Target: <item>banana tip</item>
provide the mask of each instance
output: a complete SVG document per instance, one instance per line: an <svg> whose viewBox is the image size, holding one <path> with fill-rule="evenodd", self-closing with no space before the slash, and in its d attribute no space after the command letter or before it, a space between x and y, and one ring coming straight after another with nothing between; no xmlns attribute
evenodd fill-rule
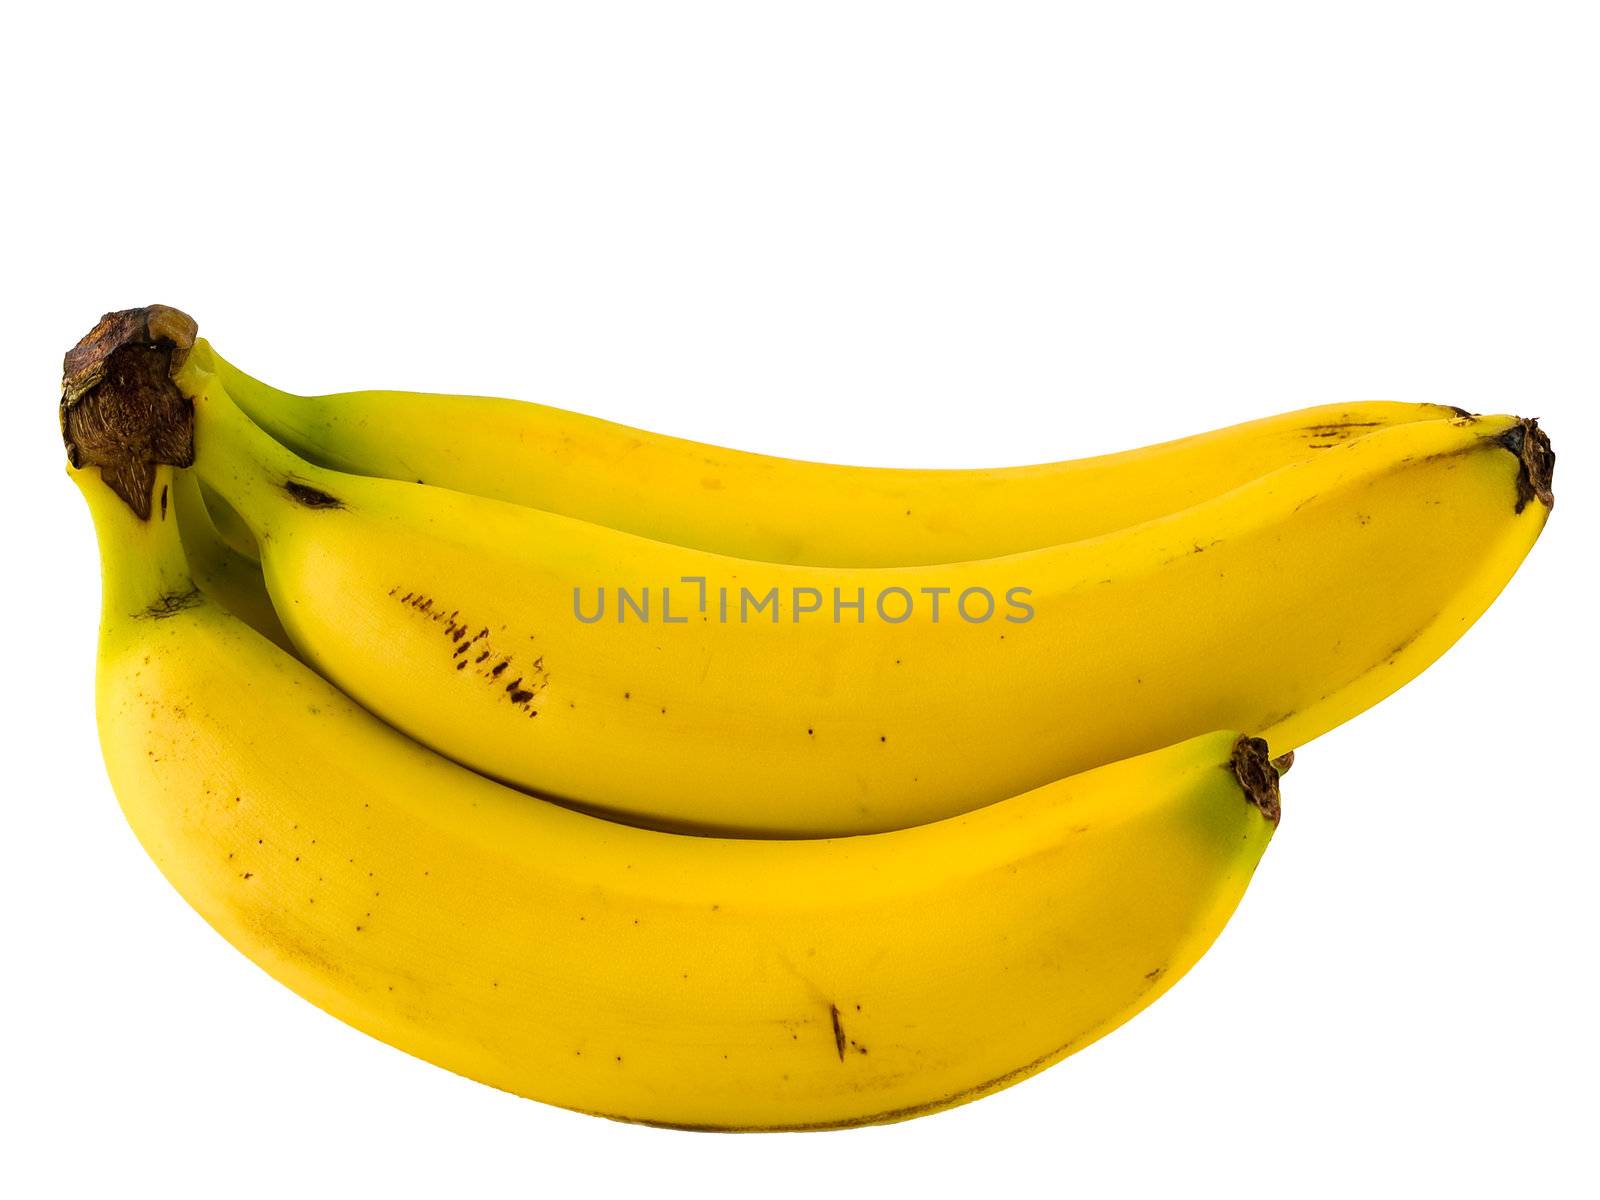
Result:
<svg viewBox="0 0 1600 1200"><path fill-rule="evenodd" d="M1555 455L1549 437L1539 426L1537 418L1522 418L1499 437L1500 444L1517 456L1520 464L1517 480L1516 512L1520 514L1530 502L1536 500L1548 509L1553 507L1553 478Z"/></svg>
<svg viewBox="0 0 1600 1200"><path fill-rule="evenodd" d="M1236 741L1230 766L1242 789L1248 802L1259 810L1266 819L1276 827L1282 814L1279 781L1281 772L1264 739L1242 735Z"/></svg>

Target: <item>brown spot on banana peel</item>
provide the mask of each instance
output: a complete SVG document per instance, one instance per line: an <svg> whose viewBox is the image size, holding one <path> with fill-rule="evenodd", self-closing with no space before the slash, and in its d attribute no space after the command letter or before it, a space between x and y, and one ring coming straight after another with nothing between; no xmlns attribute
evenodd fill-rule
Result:
<svg viewBox="0 0 1600 1200"><path fill-rule="evenodd" d="M1366 429L1375 429L1387 426L1388 422L1373 420L1363 421L1343 420L1318 423L1304 427L1299 431L1311 437L1329 437L1341 435L1345 438L1352 436L1348 431ZM1476 415L1465 409L1454 405L1434 405L1433 407L1445 409L1452 413L1456 420L1476 420Z"/></svg>
<svg viewBox="0 0 1600 1200"><path fill-rule="evenodd" d="M136 615L136 619L146 619L159 620L168 618L188 609L204 604L204 598L197 586L192 586L186 590L164 593L142 611Z"/></svg>
<svg viewBox="0 0 1600 1200"><path fill-rule="evenodd" d="M1391 649L1383 661L1385 665L1393 665L1402 654L1421 636L1423 630L1419 629L1404 638Z"/></svg>
<svg viewBox="0 0 1600 1200"><path fill-rule="evenodd" d="M1261 738L1240 736L1235 744L1230 767L1244 792L1246 800L1261 811L1262 815L1274 825L1278 824L1281 813L1281 801L1279 787L1279 772L1275 766L1266 742Z"/></svg>
<svg viewBox="0 0 1600 1200"><path fill-rule="evenodd" d="M830 1004L830 1013L835 1045L839 1059L842 1063L845 1059L846 1039L842 1024L840 1012L836 1005Z"/></svg>
<svg viewBox="0 0 1600 1200"><path fill-rule="evenodd" d="M1339 421L1314 424L1310 426L1302 427L1301 431L1313 436L1328 436L1334 431L1362 428L1376 428L1384 423L1379 421Z"/></svg>
<svg viewBox="0 0 1600 1200"><path fill-rule="evenodd" d="M151 517L156 465L187 467L193 463L194 406L173 381L194 343L197 327L191 317L167 306L157 305L108 313L64 356L59 418L68 461L74 468L99 467L103 479L142 521Z"/></svg>
<svg viewBox="0 0 1600 1200"><path fill-rule="evenodd" d="M313 509L342 509L346 506L339 499L320 489L291 479L284 482L283 487L286 493L300 505Z"/></svg>
<svg viewBox="0 0 1600 1200"><path fill-rule="evenodd" d="M475 675L496 684L511 665L514 655L503 656L491 667L484 669L483 664L496 657L487 626L481 627L468 638L467 633L471 627L458 609L447 612L435 605L434 597L412 591L399 595L402 585L395 585L386 593L391 597L398 597L398 602L443 625L443 632L451 646L450 659L456 672L465 672L470 665ZM544 667L544 657L540 655L520 674L501 687L511 702L532 718L539 714L532 704L549 685L549 676ZM469 657L475 646L478 653Z"/></svg>

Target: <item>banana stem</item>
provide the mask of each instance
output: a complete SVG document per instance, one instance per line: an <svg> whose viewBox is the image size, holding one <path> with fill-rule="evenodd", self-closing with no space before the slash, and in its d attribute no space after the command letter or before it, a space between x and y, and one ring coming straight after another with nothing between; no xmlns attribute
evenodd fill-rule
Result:
<svg viewBox="0 0 1600 1200"><path fill-rule="evenodd" d="M158 620L201 602L182 547L174 504L174 468L163 464L153 469L155 499L150 519L142 519L116 490L94 470L73 468L68 473L85 497L93 518L102 564L102 623L107 630L120 627L129 618Z"/></svg>
<svg viewBox="0 0 1600 1200"><path fill-rule="evenodd" d="M307 398L272 387L234 366L217 354L202 340L195 349L205 355L208 367L220 378L223 387L239 408L257 425L280 443L290 446L314 446L320 439L326 423L317 406Z"/></svg>
<svg viewBox="0 0 1600 1200"><path fill-rule="evenodd" d="M220 377L191 361L177 375L178 386L193 401L195 416L195 471L202 482L225 500L238 513L258 541L270 537L274 526L289 506L334 507L339 505L325 489L322 469L303 460L259 428L233 401Z"/></svg>

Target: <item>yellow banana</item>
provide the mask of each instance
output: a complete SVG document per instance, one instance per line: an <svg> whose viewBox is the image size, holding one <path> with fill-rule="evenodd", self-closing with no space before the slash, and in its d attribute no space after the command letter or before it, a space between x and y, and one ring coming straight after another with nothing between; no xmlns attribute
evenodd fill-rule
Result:
<svg viewBox="0 0 1600 1200"><path fill-rule="evenodd" d="M111 780L132 828L173 886L224 938L300 995L379 1040L491 1085L567 1107L628 1120L717 1129L806 1129L896 1120L963 1102L1036 1072L1119 1025L1163 992L1205 951L1235 907L1277 821L1277 780L1260 742L1217 733L1044 787L963 817L899 832L829 842L702 839L625 827L534 800L448 762L405 739L210 601L190 580L171 508L126 502L86 469L72 472L94 514L105 576L97 690L101 740ZM171 467L131 467L88 443L91 421L68 430L75 463L100 465L121 493L169 490Z"/></svg>
<svg viewBox="0 0 1600 1200"><path fill-rule="evenodd" d="M293 647L276 614L258 564L236 552L213 522L196 478L191 471L178 471L173 476L167 501L175 515L192 577L202 593L284 650L293 653Z"/></svg>
<svg viewBox="0 0 1600 1200"><path fill-rule="evenodd" d="M201 500L217 538L236 557L255 565L259 572L259 548L248 528L234 511L220 497L199 484Z"/></svg>
<svg viewBox="0 0 1600 1200"><path fill-rule="evenodd" d="M194 351L256 423L309 460L351 473L427 483L559 513L671 543L752 559L829 566L917 565L988 558L1106 533L1190 507L1276 468L1310 458L1371 431L1411 422L1464 414L1446 406L1370 401L1314 407L1124 453L1024 467L981 470L876 469L812 463L746 453L659 435L541 405L499 399L376 391L305 397L278 391L239 371L201 340Z"/></svg>
<svg viewBox="0 0 1600 1200"><path fill-rule="evenodd" d="M829 569L739 560L672 546L542 511L426 486L341 474L308 464L272 440L234 407L220 379L190 357L176 381L196 405L196 472L247 522L259 543L267 585L288 633L308 662L370 710L452 759L539 793L641 823L753 834L817 835L900 828L975 808L1082 770L1220 728L1260 730L1283 750L1299 746L1400 687L1453 643L1503 587L1543 527L1548 500L1548 443L1533 424L1513 417L1452 418L1387 428L1267 475L1185 511L1095 539L980 562L907 568Z"/></svg>

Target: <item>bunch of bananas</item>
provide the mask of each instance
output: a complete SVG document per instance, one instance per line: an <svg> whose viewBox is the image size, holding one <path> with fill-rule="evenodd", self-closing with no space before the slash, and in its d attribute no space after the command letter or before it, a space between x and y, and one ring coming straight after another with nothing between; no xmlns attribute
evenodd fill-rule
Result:
<svg viewBox="0 0 1600 1200"><path fill-rule="evenodd" d="M895 1120L963 1102L1036 1072L1123 1023L1197 961L1232 913L1277 823L1285 754L1375 703L1428 666L1487 608L1539 535L1551 504L1551 446L1533 421L1423 405L1362 403L1308 409L1124 454L1001 471L872 470L787 461L670 439L527 403L381 392L303 398L271 389L221 359L182 312L160 306L110 314L67 355L61 420L73 476L93 511L104 575L97 713L107 768L130 824L172 885L231 943L301 995L369 1034L472 1078L550 1103L622 1119L697 1128L806 1129Z"/></svg>

